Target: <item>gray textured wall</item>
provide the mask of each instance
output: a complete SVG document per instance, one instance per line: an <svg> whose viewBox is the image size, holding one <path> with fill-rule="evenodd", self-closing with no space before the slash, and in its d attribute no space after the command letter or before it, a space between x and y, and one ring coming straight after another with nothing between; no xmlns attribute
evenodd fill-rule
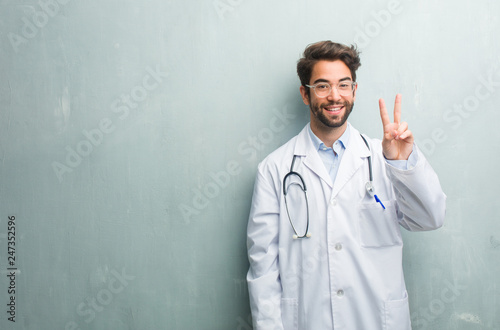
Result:
<svg viewBox="0 0 500 330"><path fill-rule="evenodd" d="M377 99L383 96L390 105L396 93L403 93L403 119L409 122L418 142L438 173L449 200L445 227L433 233L405 233L405 268L414 329L500 329L500 295L499 278L500 236L498 204L499 116L500 87L499 2L385 0L363 1L163 0L138 1L94 0L0 0L0 307L0 329L251 329L245 274L247 270L245 231L257 162L298 132L308 120L308 110L301 102L294 65L307 44L324 39L357 44L363 50L356 106L351 118L353 125L374 138L382 135Z"/></svg>

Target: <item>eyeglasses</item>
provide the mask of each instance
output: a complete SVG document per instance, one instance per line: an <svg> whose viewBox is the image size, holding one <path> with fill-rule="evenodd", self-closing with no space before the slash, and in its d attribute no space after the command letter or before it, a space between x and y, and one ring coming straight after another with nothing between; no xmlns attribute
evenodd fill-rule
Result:
<svg viewBox="0 0 500 330"><path fill-rule="evenodd" d="M321 82L314 85L305 85L308 87L313 89L317 97L325 97L329 95L332 91L332 85L326 82ZM348 96L352 94L354 90L357 83L352 81L343 81L334 85L341 96Z"/></svg>

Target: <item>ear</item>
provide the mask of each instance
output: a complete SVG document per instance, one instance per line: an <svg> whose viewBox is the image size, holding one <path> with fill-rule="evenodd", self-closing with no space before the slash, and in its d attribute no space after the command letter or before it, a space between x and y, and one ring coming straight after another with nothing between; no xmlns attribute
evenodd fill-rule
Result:
<svg viewBox="0 0 500 330"><path fill-rule="evenodd" d="M310 101L309 98L306 88L304 86L300 86L300 93L302 97L302 99L305 105L310 105Z"/></svg>
<svg viewBox="0 0 500 330"><path fill-rule="evenodd" d="M353 103L355 101L357 89L358 87L358 83L356 83L353 93Z"/></svg>

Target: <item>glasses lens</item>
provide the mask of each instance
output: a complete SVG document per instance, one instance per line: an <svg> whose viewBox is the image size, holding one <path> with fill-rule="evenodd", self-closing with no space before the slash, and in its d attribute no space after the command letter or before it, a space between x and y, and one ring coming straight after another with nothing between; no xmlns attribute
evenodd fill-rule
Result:
<svg viewBox="0 0 500 330"><path fill-rule="evenodd" d="M318 83L315 88L315 92L318 97L324 97L330 94L331 90L331 86L327 83Z"/></svg>
<svg viewBox="0 0 500 330"><path fill-rule="evenodd" d="M345 96L347 96L351 94L353 90L353 82L341 82L337 85L337 89L340 95Z"/></svg>

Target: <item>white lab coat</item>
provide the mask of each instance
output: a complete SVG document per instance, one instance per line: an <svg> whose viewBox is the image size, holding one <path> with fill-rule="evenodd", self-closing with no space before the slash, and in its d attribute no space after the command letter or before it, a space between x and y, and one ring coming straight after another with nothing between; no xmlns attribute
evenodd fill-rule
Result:
<svg viewBox="0 0 500 330"><path fill-rule="evenodd" d="M343 155L334 185L311 140L306 126L301 133L271 154L259 164L249 221L247 243L250 267L247 277L254 329L317 330L333 329L366 330L411 330L408 300L402 269L402 241L400 226L412 231L432 230L442 226L445 215L445 196L435 173L421 152L416 148L418 160L415 167L405 171L390 166L383 157L380 140L368 139L372 152L374 188L387 210L366 193L365 185L369 177L367 157L371 154L357 131L351 125L349 143ZM293 169L304 178L308 197L311 238L292 239L293 232L285 206L282 182L288 172L294 155L299 155ZM306 212L304 195L299 192L287 195L290 215L300 236L305 232Z"/></svg>

